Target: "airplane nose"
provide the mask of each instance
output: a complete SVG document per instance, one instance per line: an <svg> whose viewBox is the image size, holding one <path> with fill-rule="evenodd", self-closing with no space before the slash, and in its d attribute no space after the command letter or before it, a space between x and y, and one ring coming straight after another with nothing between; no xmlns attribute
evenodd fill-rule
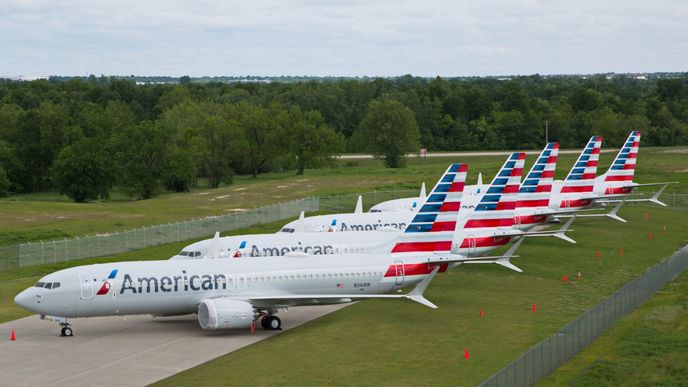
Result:
<svg viewBox="0 0 688 387"><path fill-rule="evenodd" d="M30 310L30 305L32 297L32 293L30 289L26 289L17 295L14 300L14 303L22 308Z"/></svg>

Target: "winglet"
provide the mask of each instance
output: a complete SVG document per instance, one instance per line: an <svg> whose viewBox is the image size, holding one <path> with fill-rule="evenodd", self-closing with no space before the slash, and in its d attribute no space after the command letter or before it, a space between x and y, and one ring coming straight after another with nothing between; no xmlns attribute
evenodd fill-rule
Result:
<svg viewBox="0 0 688 387"><path fill-rule="evenodd" d="M576 218L575 213L553 236L566 241L570 243L576 244L577 242L571 238L566 235L565 232L568 231L571 225Z"/></svg>
<svg viewBox="0 0 688 387"><path fill-rule="evenodd" d="M667 207L667 205L659 200L659 197L667 187L667 186L672 183L665 183L663 187L658 190L649 200L648 198L649 201L664 207Z"/></svg>
<svg viewBox="0 0 688 387"><path fill-rule="evenodd" d="M304 232L304 220L305 216L304 211L301 211L299 216L298 221L295 226L294 229L295 232Z"/></svg>
<svg viewBox="0 0 688 387"><path fill-rule="evenodd" d="M214 235L213 239L206 253L204 258L207 258L214 259L219 257L220 239L220 233L221 232L217 231Z"/></svg>
<svg viewBox="0 0 688 387"><path fill-rule="evenodd" d="M627 221L619 216L617 214L620 209L625 202L625 201L621 200L623 201L618 202L610 212L606 214L606 216L621 222L626 223Z"/></svg>
<svg viewBox="0 0 688 387"><path fill-rule="evenodd" d="M423 182L421 188L420 192L419 197L423 199L426 198L426 189L425 182Z"/></svg>
<svg viewBox="0 0 688 387"><path fill-rule="evenodd" d="M361 214L363 213L362 196L363 195L359 195L357 201L356 208L355 206L354 214Z"/></svg>
<svg viewBox="0 0 688 387"><path fill-rule="evenodd" d="M404 296L404 297L419 303L430 308L437 309L438 307L423 296L424 292L430 283L438 272L440 268L439 266L436 266L431 273L420 282L414 289Z"/></svg>

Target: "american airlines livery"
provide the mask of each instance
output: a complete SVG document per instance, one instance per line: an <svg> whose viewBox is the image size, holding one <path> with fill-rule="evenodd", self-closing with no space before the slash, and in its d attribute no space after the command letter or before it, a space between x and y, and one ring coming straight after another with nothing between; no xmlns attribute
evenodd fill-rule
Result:
<svg viewBox="0 0 688 387"><path fill-rule="evenodd" d="M446 269L449 263L467 263L475 259L449 253L453 234L452 217L443 214L458 211L464 183L453 182L456 175L467 173L467 164L452 164L447 180L437 188L444 194L432 196L410 222L408 229L398 236L391 251L381 253L294 257L258 257L254 259L206 260L193 261L177 260L127 262L87 265L61 270L43 277L38 282L15 297L15 304L60 323L62 336L72 336L73 330L67 319L82 317L143 314L162 315L177 315L197 313L200 328L212 330L250 327L258 320L265 329L280 329L281 323L276 311L292 306L345 303L372 298L407 298L432 308L437 307L422 296L423 292L437 273ZM508 267L509 256L478 258L483 262L498 263ZM387 294L409 285L416 285L410 292L403 294Z"/></svg>
<svg viewBox="0 0 688 387"><path fill-rule="evenodd" d="M456 246L452 248L452 252L471 257L483 255L509 242L512 237L523 236L553 236L575 243L565 235L568 225L557 231L525 232L514 229L515 217L514 209L521 200L523 194L514 192L519 186L525 156L524 152L510 155L491 183L480 193L467 194L464 189L461 208L457 213L458 218ZM304 233L300 232L290 233L260 234L231 236L204 240L189 245L170 259L240 258L288 255L297 256L379 251L391 248L393 241L399 234L399 230ZM547 183L547 178L535 175L540 172L531 172L528 183L540 187ZM429 195L443 195L441 184L448 180L448 169ZM454 176L454 183L465 183L465 174ZM537 192L529 193L526 196L543 197ZM442 216L447 217L453 213L445 211ZM216 242L219 248L212 247ZM537 163L534 169L540 169ZM425 199L420 207L425 205ZM496 202L488 203L491 199Z"/></svg>

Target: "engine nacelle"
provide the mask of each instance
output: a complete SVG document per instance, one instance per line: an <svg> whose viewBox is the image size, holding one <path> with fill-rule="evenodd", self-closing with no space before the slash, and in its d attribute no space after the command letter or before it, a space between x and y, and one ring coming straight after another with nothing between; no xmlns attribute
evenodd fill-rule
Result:
<svg viewBox="0 0 688 387"><path fill-rule="evenodd" d="M252 305L248 302L221 298L215 299L206 299L202 300L198 307L198 320L201 328L208 330L230 329L245 328L250 327L255 318L256 313Z"/></svg>

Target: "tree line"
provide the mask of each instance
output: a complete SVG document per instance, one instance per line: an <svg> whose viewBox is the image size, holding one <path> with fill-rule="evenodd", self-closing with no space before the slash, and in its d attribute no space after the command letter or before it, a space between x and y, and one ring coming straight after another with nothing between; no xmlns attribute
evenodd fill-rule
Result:
<svg viewBox="0 0 688 387"><path fill-rule="evenodd" d="M549 138L567 147L582 146L593 133L603 135L606 146L619 146L631 129L643 130L643 145L679 145L688 143L688 77L644 80L628 76L548 77L536 76L510 78L431 79L408 76L386 79L305 81L292 83L195 83L186 78L179 84L138 85L125 79L102 77L63 80L55 79L26 82L0 80L0 194L36 192L56 188L78 202L109 197L110 190L117 185L137 198L150 198L164 190L185 191L196 185L198 178L206 178L210 187L231 183L235 173L256 176L263 172L293 170L302 175L305 169L329 164L339 152L371 152L383 158L389 167L403 166L403 153L423 147L432 150L533 149L543 145L545 121L549 129Z"/></svg>

